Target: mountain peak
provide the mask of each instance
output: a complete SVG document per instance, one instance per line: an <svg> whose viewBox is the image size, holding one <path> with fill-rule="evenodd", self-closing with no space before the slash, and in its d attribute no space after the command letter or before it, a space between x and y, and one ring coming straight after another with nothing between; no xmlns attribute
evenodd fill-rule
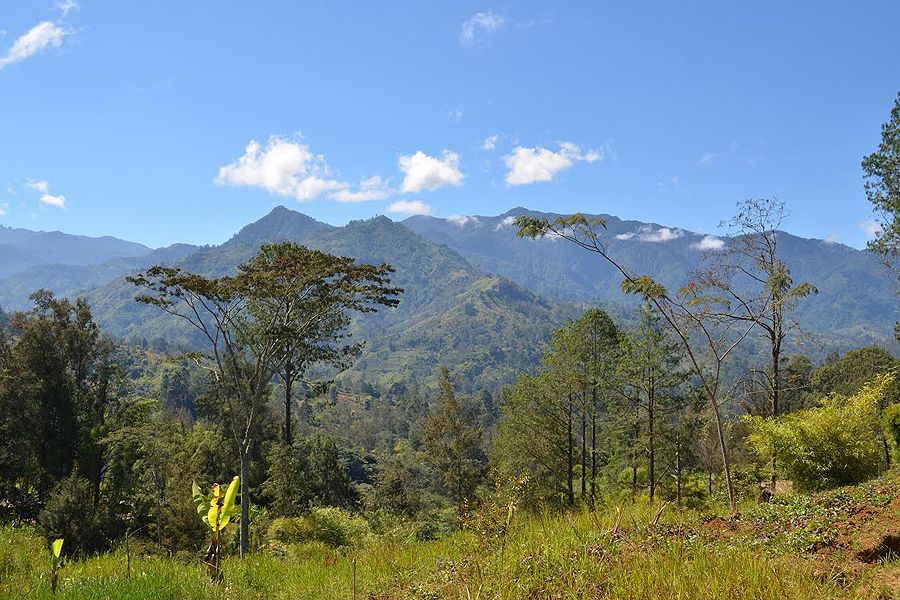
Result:
<svg viewBox="0 0 900 600"><path fill-rule="evenodd" d="M508 210L499 216L504 216L502 217L511 216L515 216L526 215L533 212L532 210L521 206L517 206Z"/></svg>
<svg viewBox="0 0 900 600"><path fill-rule="evenodd" d="M278 241L290 241L302 243L310 237L334 228L330 225L320 222L305 214L289 209L281 204L258 220L245 226L226 243L230 244L239 243L255 243Z"/></svg>

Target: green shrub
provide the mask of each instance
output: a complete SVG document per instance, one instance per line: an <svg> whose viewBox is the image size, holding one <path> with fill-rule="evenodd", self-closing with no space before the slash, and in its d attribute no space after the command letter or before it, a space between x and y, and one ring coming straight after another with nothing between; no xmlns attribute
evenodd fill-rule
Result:
<svg viewBox="0 0 900 600"><path fill-rule="evenodd" d="M747 500L756 501L760 494L760 482L765 481L768 476L766 470L755 464L748 464L746 465L738 466L732 469L732 476L735 493L739 501L745 501Z"/></svg>
<svg viewBox="0 0 900 600"><path fill-rule="evenodd" d="M361 545L372 534L367 522L363 519L339 508L326 507L311 509L306 516L314 533L314 539L335 547Z"/></svg>
<svg viewBox="0 0 900 600"><path fill-rule="evenodd" d="M302 517L284 517L274 519L269 527L267 531L267 540L270 542L277 542L285 544L300 543L307 541L313 538L310 526L307 520Z"/></svg>
<svg viewBox="0 0 900 600"><path fill-rule="evenodd" d="M105 540L102 529L102 523L93 504L93 489L88 481L73 474L59 483L49 498L39 517L42 533L49 539L62 538L66 540L66 554L77 553L81 551L93 552L102 548Z"/></svg>
<svg viewBox="0 0 900 600"><path fill-rule="evenodd" d="M365 520L346 511L332 507L312 508L302 517L275 518L267 531L268 541L286 544L294 544L318 541L331 547L358 546L363 544L373 533Z"/></svg>
<svg viewBox="0 0 900 600"><path fill-rule="evenodd" d="M775 451L784 472L800 491L819 490L859 483L878 473L883 464L883 458L878 425L878 409L886 390L893 380L892 376L880 376L852 397L831 396L824 399L821 407L796 412L777 418L745 417L750 433L748 438L755 451L762 457L769 457Z"/></svg>
<svg viewBox="0 0 900 600"><path fill-rule="evenodd" d="M888 405L882 413L882 425L884 433L891 447L893 458L896 463L900 457L900 403Z"/></svg>

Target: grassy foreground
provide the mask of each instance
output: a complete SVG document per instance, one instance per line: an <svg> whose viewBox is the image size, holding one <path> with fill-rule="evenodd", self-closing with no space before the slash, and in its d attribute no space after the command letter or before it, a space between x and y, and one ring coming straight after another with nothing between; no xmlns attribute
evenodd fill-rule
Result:
<svg viewBox="0 0 900 600"><path fill-rule="evenodd" d="M656 511L643 505L628 506L617 521L615 509L594 513L518 516L506 536L463 532L438 541L420 542L374 539L357 549L336 550L319 543L283 546L274 551L258 552L243 560L226 558L224 585L210 585L199 559L185 560L155 556L132 556L129 577L126 554L121 550L66 563L60 574L60 587L54 597L49 588L49 562L45 542L29 528L0 527L0 595L5 598L200 598L354 598L362 599L443 598L709 598L900 598L900 563L895 558L900 546L900 478L892 475L865 485L816 496L788 496L764 506L747 506L739 519L717 518L666 508L656 520Z"/></svg>

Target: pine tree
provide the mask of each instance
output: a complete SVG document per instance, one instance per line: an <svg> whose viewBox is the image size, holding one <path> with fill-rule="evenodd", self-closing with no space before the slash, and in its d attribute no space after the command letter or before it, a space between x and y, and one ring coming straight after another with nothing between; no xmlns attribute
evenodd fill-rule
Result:
<svg viewBox="0 0 900 600"><path fill-rule="evenodd" d="M632 442L636 450L642 444L647 466L649 501L654 502L658 480L656 471L658 447L663 432L659 429L666 423L666 417L679 410L684 403L678 389L686 382L687 373L679 369L681 358L677 345L669 337L663 327L662 320L649 304L645 304L639 311L640 320L636 331L624 337L620 373L624 385L623 394L626 412L630 413L635 438ZM632 468L636 475L636 462Z"/></svg>
<svg viewBox="0 0 900 600"><path fill-rule="evenodd" d="M452 385L448 368L442 366L440 370L440 393L437 407L428 418L423 436L424 460L434 468L457 505L460 517L464 516L466 500L471 498L484 475L485 465L484 454L482 450L482 431L478 424L476 412L472 405L457 398Z"/></svg>

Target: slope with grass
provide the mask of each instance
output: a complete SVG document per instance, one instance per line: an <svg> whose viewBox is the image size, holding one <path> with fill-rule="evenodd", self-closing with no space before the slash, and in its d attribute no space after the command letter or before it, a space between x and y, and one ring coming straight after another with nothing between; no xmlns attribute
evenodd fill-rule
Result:
<svg viewBox="0 0 900 600"><path fill-rule="evenodd" d="M197 555L170 558L154 555L152 543L132 545L130 563L124 547L108 554L71 560L62 568L58 598L348 598L353 597L389 600L405 598L804 598L890 598L897 593L900 565L895 559L900 548L900 475L891 473L866 484L813 496L787 495L765 505L745 504L741 516L732 518L637 504L627 506L621 514L611 508L596 513L514 515L507 531L504 509L499 524L488 515L460 532L436 541L414 541L402 526L356 537L353 545L335 547L321 541L287 544L269 541L243 561L232 556L225 561L225 585L208 584L201 562L199 544ZM0 528L0 594L6 597L50 598L47 554L44 543L30 528Z"/></svg>

